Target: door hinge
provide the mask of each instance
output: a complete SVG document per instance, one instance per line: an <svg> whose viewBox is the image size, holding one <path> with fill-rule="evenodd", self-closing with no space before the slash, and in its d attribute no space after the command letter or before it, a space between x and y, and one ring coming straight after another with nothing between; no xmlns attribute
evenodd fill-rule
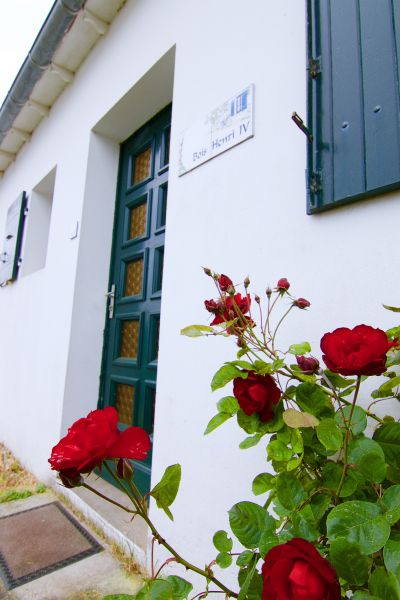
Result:
<svg viewBox="0 0 400 600"><path fill-rule="evenodd" d="M310 193L315 195L322 191L322 180L321 173L319 172L313 172L310 177L310 181L309 185Z"/></svg>
<svg viewBox="0 0 400 600"><path fill-rule="evenodd" d="M309 60L308 67L309 77L313 79L316 79L321 73L321 63L319 58L310 58Z"/></svg>
<svg viewBox="0 0 400 600"><path fill-rule="evenodd" d="M108 300L108 305L109 319L112 319L114 315L115 295L115 284L112 284L111 287L110 291L105 294L105 295Z"/></svg>

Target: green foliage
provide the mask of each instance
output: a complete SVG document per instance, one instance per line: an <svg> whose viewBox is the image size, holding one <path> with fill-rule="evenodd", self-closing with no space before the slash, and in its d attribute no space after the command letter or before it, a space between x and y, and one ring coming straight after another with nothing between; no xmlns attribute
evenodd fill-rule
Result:
<svg viewBox="0 0 400 600"><path fill-rule="evenodd" d="M228 383L234 379L239 377L245 379L246 379L248 375L246 371L239 370L234 364L227 363L216 372L212 379L211 383L211 387L212 391L224 387Z"/></svg>
<svg viewBox="0 0 400 600"><path fill-rule="evenodd" d="M398 468L400 468L400 423L396 422L389 422L378 428L373 435L373 439L379 443L383 450L387 461Z"/></svg>
<svg viewBox="0 0 400 600"><path fill-rule="evenodd" d="M369 589L372 594L383 600L400 600L400 585L395 575L391 572L387 572L384 567L378 567L373 572L369 580Z"/></svg>
<svg viewBox="0 0 400 600"><path fill-rule="evenodd" d="M362 438L354 441L354 443L350 445L350 450L348 459L351 464L355 465L366 479L373 482L378 483L382 482L385 478L386 474L386 466L384 453L381 447L376 441L366 438Z"/></svg>
<svg viewBox="0 0 400 600"><path fill-rule="evenodd" d="M296 390L296 398L298 406L304 411L309 413L319 418L325 416L331 416L333 413L333 408L328 395L318 384L304 382L299 385Z"/></svg>
<svg viewBox="0 0 400 600"><path fill-rule="evenodd" d="M386 489L382 497L381 502L383 507L385 511L385 515L390 524L393 525L400 519L400 485L395 485Z"/></svg>
<svg viewBox="0 0 400 600"><path fill-rule="evenodd" d="M363 501L350 501L337 505L329 514L327 520L327 535L332 541L340 538L359 544L362 553L368 555L378 551L384 546L390 535L390 526L378 505Z"/></svg>
<svg viewBox="0 0 400 600"><path fill-rule="evenodd" d="M389 539L386 544L383 550L384 563L388 571L390 571L395 574L397 578L400 578L400 541L393 539Z"/></svg>
<svg viewBox="0 0 400 600"><path fill-rule="evenodd" d="M342 434L341 430L333 418L327 418L329 419L324 419L317 425L316 430L317 436L319 440L327 450L333 453L338 451L342 444Z"/></svg>
<svg viewBox="0 0 400 600"><path fill-rule="evenodd" d="M273 489L275 480L273 475L269 473L261 473L254 478L252 485L252 490L255 495L259 495L265 493L270 490Z"/></svg>
<svg viewBox="0 0 400 600"><path fill-rule="evenodd" d="M216 549L220 552L224 552L226 553L232 551L233 542L228 536L227 532L223 530L219 530L214 534L213 539L213 543Z"/></svg>
<svg viewBox="0 0 400 600"><path fill-rule="evenodd" d="M356 543L351 543L345 539L339 538L331 543L330 547L329 558L338 575L351 584L359 586L365 583L368 579L372 561L361 552L360 546Z"/></svg>
<svg viewBox="0 0 400 600"><path fill-rule="evenodd" d="M284 507L290 510L296 509L307 496L306 492L302 484L296 476L290 473L281 473L276 478L276 491L278 499Z"/></svg>
<svg viewBox="0 0 400 600"><path fill-rule="evenodd" d="M319 420L314 416L306 412L300 412L295 409L289 408L283 414L283 419L286 425L292 428L315 427L319 424Z"/></svg>
<svg viewBox="0 0 400 600"><path fill-rule="evenodd" d="M214 331L213 327L204 325L189 325L191 326L187 326L180 331L181 335L183 335L189 337L199 337L205 334L210 333L214 333Z"/></svg>
<svg viewBox="0 0 400 600"><path fill-rule="evenodd" d="M240 542L246 548L253 549L257 547L262 533L267 530L273 532L276 528L276 522L263 507L248 501L236 503L229 511L229 519L231 530Z"/></svg>
<svg viewBox="0 0 400 600"><path fill-rule="evenodd" d="M287 352L290 354L297 355L303 355L307 353L311 352L311 347L309 343L310 342L301 342L303 343L296 344L292 344L289 348Z"/></svg>
<svg viewBox="0 0 400 600"><path fill-rule="evenodd" d="M216 414L209 422L204 432L204 436L210 433L216 429L226 421L231 418L232 415L228 413L223 412L219 412L221 413Z"/></svg>
<svg viewBox="0 0 400 600"><path fill-rule="evenodd" d="M173 521L173 517L169 509L169 508L176 498L179 488L181 477L181 466L178 464L167 467L162 478L158 484L151 490L150 495L155 498L158 508L163 509L169 518Z"/></svg>
<svg viewBox="0 0 400 600"><path fill-rule="evenodd" d="M180 577L173 575L163 579L146 580L144 585L136 596L117 596L105 597L110 600L115 598L115 600L129 598L134 598L137 600L185 600L189 595L193 588L192 584Z"/></svg>
<svg viewBox="0 0 400 600"><path fill-rule="evenodd" d="M351 425L349 422L351 410L351 406L344 406L342 409L337 411L335 415L335 419L338 425L343 428L347 425L350 429L353 434L357 435L361 433L366 429L367 425L367 416L365 410L358 406L355 405L351 421Z"/></svg>

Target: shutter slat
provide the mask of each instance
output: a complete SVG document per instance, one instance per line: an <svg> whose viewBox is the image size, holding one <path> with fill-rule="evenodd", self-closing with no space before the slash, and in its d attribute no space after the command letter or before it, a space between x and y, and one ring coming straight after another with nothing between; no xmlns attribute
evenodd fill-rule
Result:
<svg viewBox="0 0 400 600"><path fill-rule="evenodd" d="M359 23L358 4L357 0L332 0L331 5L332 68L333 108L333 146L334 168L334 199L341 199L365 192L364 131L361 56L359 38Z"/></svg>
<svg viewBox="0 0 400 600"><path fill-rule="evenodd" d="M361 31L361 43L363 59L366 153L367 186L369 190L392 184L400 179L400 154L398 94L397 79L397 65L395 59L395 43L393 23L392 4L391 0L361 0L360 5Z"/></svg>

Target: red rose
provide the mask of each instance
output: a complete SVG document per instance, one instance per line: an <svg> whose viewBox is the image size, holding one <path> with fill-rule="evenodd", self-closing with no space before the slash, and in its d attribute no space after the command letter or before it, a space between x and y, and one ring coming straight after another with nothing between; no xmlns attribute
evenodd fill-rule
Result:
<svg viewBox="0 0 400 600"><path fill-rule="evenodd" d="M220 310L221 305L219 301L216 301L212 299L210 300L205 300L204 303L206 310L210 312L215 314L216 313Z"/></svg>
<svg viewBox="0 0 400 600"><path fill-rule="evenodd" d="M267 554L262 569L262 573L264 581L263 586L262 600L340 600L341 594L336 572L327 560L323 558L311 543L301 538L295 538L286 543L272 548Z"/></svg>
<svg viewBox="0 0 400 600"><path fill-rule="evenodd" d="M282 278L278 280L277 284L277 288L279 291L283 291L283 292L288 290L290 286L290 284L286 278Z"/></svg>
<svg viewBox="0 0 400 600"><path fill-rule="evenodd" d="M218 278L218 283L219 287L222 292L227 291L227 290L231 285L233 288L233 283L231 279L227 276L223 274L221 274Z"/></svg>
<svg viewBox="0 0 400 600"><path fill-rule="evenodd" d="M299 367L303 372L308 373L316 373L319 369L319 361L315 358L311 356L310 357L300 356L296 356L296 360Z"/></svg>
<svg viewBox="0 0 400 600"><path fill-rule="evenodd" d="M239 293L234 295L233 299L229 296L225 298L225 302L221 306L220 312L216 315L214 319L211 323L211 325L216 325L224 322L225 321L230 321L240 316L239 315L234 305L235 304L243 315L249 311L250 305L251 300L249 295L242 297Z"/></svg>
<svg viewBox="0 0 400 600"><path fill-rule="evenodd" d="M303 298L297 298L293 303L293 305L298 307L299 308L303 309L308 308L311 304L307 299Z"/></svg>
<svg viewBox="0 0 400 600"><path fill-rule="evenodd" d="M279 403L281 392L276 384L274 379L269 375L260 375L248 370L248 376L246 379L238 378L233 379L233 393L244 413L249 416L256 413L260 416L261 421L265 422L273 419L274 415L273 406Z"/></svg>
<svg viewBox="0 0 400 600"><path fill-rule="evenodd" d="M61 476L72 480L78 477L80 473L88 473L95 467L100 465L105 459L116 458L123 458L141 460L145 459L151 446L148 434L142 429L138 427L130 427L121 432L117 429L118 417L116 409L112 407L90 412L88 416L77 421L70 427L66 436L53 448L49 461L52 469L59 471Z"/></svg>
<svg viewBox="0 0 400 600"><path fill-rule="evenodd" d="M323 352L323 359L328 368L332 371L344 375L381 375L386 369L386 354L391 346L386 334L383 330L362 324L357 326L353 329L345 328L339 328L330 333L326 333L321 340L321 348Z"/></svg>

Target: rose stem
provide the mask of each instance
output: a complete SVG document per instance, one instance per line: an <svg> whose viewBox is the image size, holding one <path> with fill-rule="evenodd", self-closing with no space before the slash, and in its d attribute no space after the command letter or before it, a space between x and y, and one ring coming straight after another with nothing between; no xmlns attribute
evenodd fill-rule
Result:
<svg viewBox="0 0 400 600"><path fill-rule="evenodd" d="M353 415L360 387L361 381L361 376L357 376L357 381L354 393L353 401L351 407L349 418L347 424L345 421L346 427L346 432L344 448L344 456L343 461L344 463L341 477L338 488L336 492L336 496L339 496L340 493L344 484L345 477L348 469L348 450L350 441L352 417Z"/></svg>

